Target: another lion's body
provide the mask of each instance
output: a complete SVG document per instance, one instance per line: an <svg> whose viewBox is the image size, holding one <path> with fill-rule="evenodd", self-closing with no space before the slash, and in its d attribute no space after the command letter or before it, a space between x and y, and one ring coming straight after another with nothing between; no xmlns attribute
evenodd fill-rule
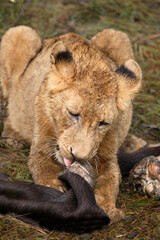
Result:
<svg viewBox="0 0 160 240"><path fill-rule="evenodd" d="M35 181L40 184L59 187L59 183L57 177L59 173L64 166L65 161L73 161L74 159L79 159L83 161L89 160L96 170L97 180L99 187L95 190L97 200L105 209L112 218L120 212L115 207L116 200L120 179L120 174L116 155L128 132L131 123L132 113L132 106L131 101L141 85L141 71L138 65L132 60L128 60L134 58L130 42L126 34L121 32L109 29L105 30L98 34L90 41L72 33L46 40L42 43L36 32L27 27L21 26L19 27L10 29L4 36L1 44L0 59L1 83L3 90L4 96L8 101L8 116L6 120L3 135L11 138L9 141L12 142L12 138L16 139L23 139L31 144L31 151L29 161L29 168Z"/></svg>

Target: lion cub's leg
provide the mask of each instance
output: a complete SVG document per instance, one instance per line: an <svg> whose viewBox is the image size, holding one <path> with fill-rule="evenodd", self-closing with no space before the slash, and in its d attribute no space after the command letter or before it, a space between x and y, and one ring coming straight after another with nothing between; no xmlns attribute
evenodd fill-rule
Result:
<svg viewBox="0 0 160 240"><path fill-rule="evenodd" d="M128 152L132 152L138 150L140 148L141 148L147 144L146 141L145 141L142 139L130 134L128 134L124 141L124 142L121 147L121 151Z"/></svg>
<svg viewBox="0 0 160 240"><path fill-rule="evenodd" d="M124 216L124 214L122 210L116 208L116 201L119 189L119 185L121 180L121 177L119 167L117 163L113 160L111 160L104 166L105 170L103 174L98 177L96 183L96 187L95 192L97 204L104 209L104 211L108 214L112 221L119 220L123 218Z"/></svg>
<svg viewBox="0 0 160 240"><path fill-rule="evenodd" d="M17 132L13 130L11 126L8 118L6 118L4 122L4 129L2 133L2 137L3 137L6 143L14 148L18 149L22 149L24 146L24 145L28 144Z"/></svg>
<svg viewBox="0 0 160 240"><path fill-rule="evenodd" d="M63 169L63 166L59 165L61 164L56 163L56 161L54 158L54 149L53 149L49 147L47 141L46 143L40 144L40 143L35 145L37 146L35 148L34 143L31 148L31 151L29 159L28 164L29 169L35 182L35 183L46 186L56 188L54 189L60 190L64 190L65 188L61 181L59 180L58 179L58 175L59 176Z"/></svg>

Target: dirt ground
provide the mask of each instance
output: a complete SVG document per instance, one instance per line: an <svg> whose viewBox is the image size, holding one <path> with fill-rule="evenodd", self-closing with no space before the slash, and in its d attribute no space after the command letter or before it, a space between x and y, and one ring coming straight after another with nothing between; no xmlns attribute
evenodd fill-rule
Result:
<svg viewBox="0 0 160 240"><path fill-rule="evenodd" d="M75 32L80 34L85 37L90 38L99 31L105 28L112 28L124 31L129 34L134 50L136 59L142 68L143 74L143 88L134 101L134 112L133 123L130 132L152 143L160 142L160 39L160 1L156 0L152 1L148 0L141 1L137 0L84 0L80 1L74 0L31 0L17 0L13 1L5 0L0 0L0 38L9 27L20 25L27 25L32 27L39 33L42 38L48 38L69 32ZM30 226L8 216L0 216L0 239L5 240L20 240L25 239L33 240L46 239L69 240L67 239L83 240L118 239L123 240L127 239L146 240L156 240L160 239L160 202L133 192L126 179L121 183L117 205L125 210L125 219L116 223L111 224L108 228L89 234L80 235L55 232L51 232ZM27 160L29 153L29 147L20 151L13 149L6 145L5 141L1 137L0 142L0 171L10 174L11 179L16 179L32 181L30 174L27 167ZM3 129L3 120L5 116L5 110L2 103L2 95L0 90L0 134Z"/></svg>

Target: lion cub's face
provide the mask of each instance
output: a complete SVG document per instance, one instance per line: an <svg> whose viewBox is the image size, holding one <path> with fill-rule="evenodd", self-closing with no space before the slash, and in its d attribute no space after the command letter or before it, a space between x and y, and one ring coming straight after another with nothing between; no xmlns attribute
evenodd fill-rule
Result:
<svg viewBox="0 0 160 240"><path fill-rule="evenodd" d="M56 131L58 148L57 151L57 157L62 163L65 162L67 165L67 160L64 159L73 160L90 160L93 158L97 151L100 143L106 133L111 127L113 122L117 115L117 110L116 101L114 97L107 99L98 99L97 95L89 97L87 92L85 93L77 91L78 90L73 88L71 89L67 89L61 93L57 94L56 100L57 106L55 104L53 111L54 124Z"/></svg>
<svg viewBox="0 0 160 240"><path fill-rule="evenodd" d="M62 42L56 44L56 54L53 49L52 60L52 69L45 81L47 88L46 112L48 114L54 129L57 139L57 143L56 156L59 161L67 166L71 164L74 159L83 161L92 159L96 153L102 140L107 132L111 130L114 126L114 124L120 110L124 110L130 101L139 80L132 70L139 69L138 65L133 60L129 60L127 65L122 66L115 71L113 70L104 57L98 50L81 43L74 48L74 43L71 48L71 53L67 50L66 50ZM57 53L59 47L61 51ZM130 71L128 66L132 66ZM133 80L130 85L129 80Z"/></svg>

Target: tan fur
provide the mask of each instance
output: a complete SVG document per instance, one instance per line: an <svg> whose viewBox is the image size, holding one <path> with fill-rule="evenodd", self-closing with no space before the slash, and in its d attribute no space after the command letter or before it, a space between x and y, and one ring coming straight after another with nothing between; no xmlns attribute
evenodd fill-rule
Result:
<svg viewBox="0 0 160 240"><path fill-rule="evenodd" d="M137 63L133 59L133 53L131 45L127 35L122 32L109 29L103 31L98 34L90 41L76 34L69 33L65 35L46 40L43 43L41 51L41 41L35 32L31 28L20 26L9 30L4 36L1 43L0 58L1 83L5 97L8 98L8 117L5 123L3 135L9 137L14 140L13 145L16 139L23 139L31 144L31 151L28 166L36 183L61 188L61 185L57 179L60 172L64 167L64 163L63 158L74 159L89 160L96 170L96 179L97 187L95 191L98 204L106 210L112 219L123 216L122 211L117 209L115 205L121 178L116 156L118 149L122 144L128 132L130 126L132 115L132 108L131 101L140 88L141 82L141 71ZM118 66L123 63L135 75L134 79L115 71ZM56 62L56 58L57 54L68 50L72 55L73 60L63 60ZM99 126L99 123L104 121L110 124L106 126ZM73 117L69 112L73 114L80 114L78 118Z"/></svg>
<svg viewBox="0 0 160 240"><path fill-rule="evenodd" d="M128 134L123 143L121 147L121 151L126 152L132 152L138 150L138 149L143 147L148 143L142 139L130 134Z"/></svg>

